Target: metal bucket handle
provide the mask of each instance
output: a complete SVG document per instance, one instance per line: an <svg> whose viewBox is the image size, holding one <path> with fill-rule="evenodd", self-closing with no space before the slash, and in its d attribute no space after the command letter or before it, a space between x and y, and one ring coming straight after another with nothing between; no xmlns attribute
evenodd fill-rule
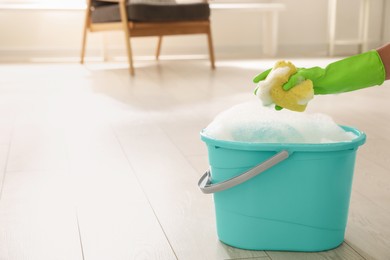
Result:
<svg viewBox="0 0 390 260"><path fill-rule="evenodd" d="M272 167L281 162L289 157L289 151L283 150L278 153L269 159L263 162L243 173L239 175L225 181L219 183L213 184L211 182L211 177L210 170L207 170L197 183L202 192L206 194L214 193L228 189L238 185L260 174L266 170Z"/></svg>

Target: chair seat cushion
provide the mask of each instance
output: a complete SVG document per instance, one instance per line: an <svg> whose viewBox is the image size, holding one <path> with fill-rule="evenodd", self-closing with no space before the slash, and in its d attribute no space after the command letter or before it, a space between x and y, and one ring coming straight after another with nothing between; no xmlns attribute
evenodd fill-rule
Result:
<svg viewBox="0 0 390 260"><path fill-rule="evenodd" d="M154 2L150 0L146 1L136 1L127 3L127 8L128 20L142 22L163 22L184 21L205 20L209 19L210 13L210 9L208 3L176 3L175 1L169 0ZM92 22L97 23L115 22L120 21L119 5L115 3L116 4L102 5L95 5L92 9L91 16Z"/></svg>

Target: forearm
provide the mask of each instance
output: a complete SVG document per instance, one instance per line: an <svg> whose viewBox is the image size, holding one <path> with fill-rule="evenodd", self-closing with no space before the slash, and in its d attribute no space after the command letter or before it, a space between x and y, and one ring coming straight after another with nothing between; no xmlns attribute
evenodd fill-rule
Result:
<svg viewBox="0 0 390 260"><path fill-rule="evenodd" d="M386 75L386 80L389 80L390 78L390 43L387 44L377 49L377 51L379 55L380 56L384 66Z"/></svg>

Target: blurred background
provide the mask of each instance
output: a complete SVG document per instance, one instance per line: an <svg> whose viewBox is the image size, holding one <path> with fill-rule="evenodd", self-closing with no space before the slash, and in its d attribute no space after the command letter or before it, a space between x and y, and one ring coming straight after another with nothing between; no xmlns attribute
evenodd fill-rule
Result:
<svg viewBox="0 0 390 260"><path fill-rule="evenodd" d="M277 56L328 56L329 32L329 25L332 14L335 18L335 40L350 41L345 44L337 44L333 55L349 55L360 51L356 42L359 37L360 14L363 2L369 2L367 29L367 49L375 48L386 42L390 41L390 3L385 0L343 0L337 1L337 10L329 10L330 0L282 0L274 1L248 0L244 1L222 0L212 0L211 4L226 3L279 3L284 5L284 10L278 12L277 27L278 46ZM85 4L85 0L0 0L0 62L37 61L41 59L76 61L80 53ZM217 60L225 58L261 58L266 55L262 50L264 38L268 36L263 32L264 16L261 11L251 10L245 9L224 10L212 9L211 22L215 51ZM122 31L90 34L87 43L87 59L101 59L103 50L109 59L125 56ZM207 51L203 36L187 36L185 37L167 37L163 46L162 55L174 55L181 54L204 55ZM136 56L153 56L157 39L153 38L138 38L133 40L133 48Z"/></svg>

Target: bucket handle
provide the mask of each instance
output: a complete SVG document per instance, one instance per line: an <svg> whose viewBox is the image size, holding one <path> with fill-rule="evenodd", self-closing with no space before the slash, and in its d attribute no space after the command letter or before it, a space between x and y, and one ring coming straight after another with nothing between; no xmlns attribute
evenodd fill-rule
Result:
<svg viewBox="0 0 390 260"><path fill-rule="evenodd" d="M274 156L263 162L243 173L239 175L222 182L214 184L211 183L211 175L210 170L207 170L197 183L202 192L206 194L214 193L228 189L238 185L260 174L266 170L272 167L281 162L289 157L289 152L285 150L282 150Z"/></svg>

